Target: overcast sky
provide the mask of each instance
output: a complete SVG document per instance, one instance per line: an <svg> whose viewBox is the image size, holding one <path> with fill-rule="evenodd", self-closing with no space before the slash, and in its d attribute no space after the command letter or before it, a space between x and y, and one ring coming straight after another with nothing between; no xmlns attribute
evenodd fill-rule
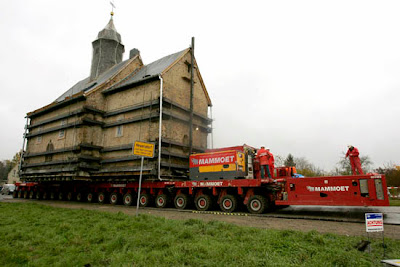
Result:
<svg viewBox="0 0 400 267"><path fill-rule="evenodd" d="M275 155L304 157L317 166L328 171L334 168L349 143L359 148L361 155L368 155L377 167L389 163L400 163L400 1L320 1L173 1L138 1L116 0L114 22L125 46L124 59L128 58L130 49L138 48L145 64L189 47L192 35L196 38L195 56L213 104L214 132L214 147L220 147L245 144L257 147L267 145ZM26 113L49 104L77 82L89 76L92 51L91 43L108 22L111 8L108 0L74 1L14 0L0 2L0 124L0 160L10 159L22 146Z"/></svg>

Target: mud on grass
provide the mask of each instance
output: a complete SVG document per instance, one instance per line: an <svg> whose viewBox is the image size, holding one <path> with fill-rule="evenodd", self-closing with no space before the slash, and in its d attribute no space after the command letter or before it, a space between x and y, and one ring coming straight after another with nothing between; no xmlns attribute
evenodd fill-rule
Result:
<svg viewBox="0 0 400 267"><path fill-rule="evenodd" d="M216 221L207 222L191 219L184 221L177 221L146 215L136 217L119 213L115 214L88 210L75 210L49 207L32 203L0 203L0 256L0 265L5 266L25 265L40 266L82 266L88 264L92 266L185 266L330 266L366 266L379 265L383 252L380 239L373 240L372 253L360 252L355 247L362 238L341 236L332 234L320 234L314 231L306 233L288 230L282 231L242 227ZM400 241L387 240L387 258L398 258L400 254Z"/></svg>

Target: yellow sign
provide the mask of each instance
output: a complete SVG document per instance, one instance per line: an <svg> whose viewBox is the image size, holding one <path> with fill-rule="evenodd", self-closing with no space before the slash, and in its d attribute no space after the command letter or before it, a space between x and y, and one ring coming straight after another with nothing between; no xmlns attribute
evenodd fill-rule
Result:
<svg viewBox="0 0 400 267"><path fill-rule="evenodd" d="M133 150L133 154L139 156L147 157L152 158L154 157L154 150L155 146L154 144L142 142L136 141L134 144Z"/></svg>

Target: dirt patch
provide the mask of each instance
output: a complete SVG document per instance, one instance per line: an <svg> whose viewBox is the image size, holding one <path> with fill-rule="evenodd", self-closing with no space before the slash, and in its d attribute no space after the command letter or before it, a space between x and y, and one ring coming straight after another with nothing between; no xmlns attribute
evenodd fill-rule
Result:
<svg viewBox="0 0 400 267"><path fill-rule="evenodd" d="M294 230L306 232L313 230L322 233L333 233L341 235L354 236L362 236L366 237L365 227L365 223L355 223L327 221L282 218L260 217L241 215L204 214L187 211L179 211L172 209L140 208L140 213L163 217L167 219L179 220L196 219L207 221L216 220L243 226L269 229L290 230ZM54 207L94 210L109 212L122 212L129 215L136 215L136 207L131 207L106 205L72 202L42 201L19 199L4 199L3 202L33 202ZM385 225L384 233L386 238L400 239L400 225ZM372 233L369 237L381 238L381 233Z"/></svg>

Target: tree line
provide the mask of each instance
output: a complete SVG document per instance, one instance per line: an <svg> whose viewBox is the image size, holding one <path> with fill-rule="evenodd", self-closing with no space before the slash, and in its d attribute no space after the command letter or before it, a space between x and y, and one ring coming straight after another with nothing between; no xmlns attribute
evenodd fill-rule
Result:
<svg viewBox="0 0 400 267"><path fill-rule="evenodd" d="M8 176L9 172L19 163L20 158L20 154L18 153L16 153L13 158L14 159L0 161L0 182L2 183L6 183Z"/></svg>
<svg viewBox="0 0 400 267"><path fill-rule="evenodd" d="M276 166L296 167L297 173L301 174L307 177L329 176L352 175L352 171L350 163L350 160L345 158L344 154L337 163L333 170L328 172L315 166L315 165L309 162L306 158L302 157L295 157L291 154L287 154L289 155L285 158L278 155L275 158ZM374 169L372 167L373 162L371 160L369 156L361 156L360 159L362 168L365 173L373 173L382 174L386 176L387 186L395 186L400 187L400 166L396 166L395 164L386 164L382 167Z"/></svg>

